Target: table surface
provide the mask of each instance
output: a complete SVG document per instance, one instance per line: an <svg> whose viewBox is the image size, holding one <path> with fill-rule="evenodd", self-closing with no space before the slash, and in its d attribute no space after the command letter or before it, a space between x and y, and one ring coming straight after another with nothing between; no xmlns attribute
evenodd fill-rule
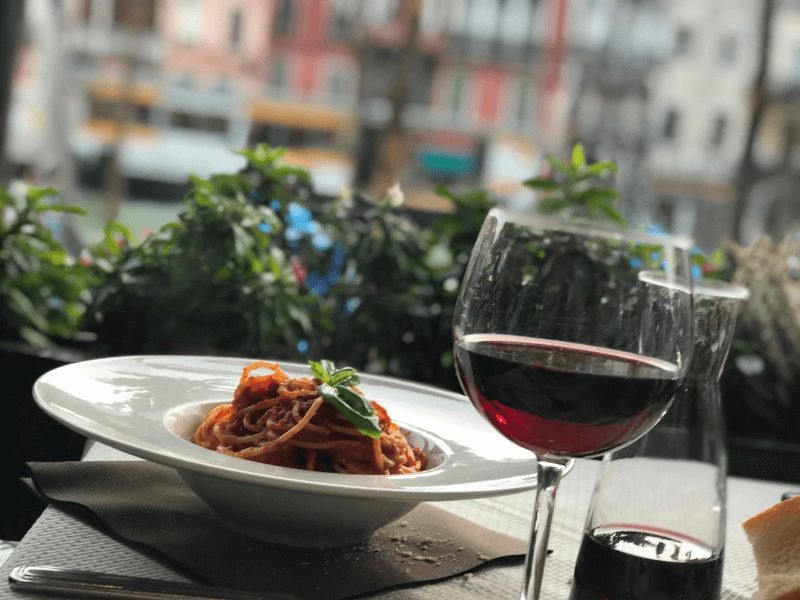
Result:
<svg viewBox="0 0 800 600"><path fill-rule="evenodd" d="M53 506L49 506L0 569L0 599L24 600L30 596L12 591L7 583L9 571L17 565L50 565L185 582L184 577L160 562L121 543L88 524ZM548 559L543 587L543 598L558 600L568 598L572 572L579 547L586 513L599 465L598 461L582 460L564 479L559 490L549 546L555 551ZM755 589L756 574L751 549L741 527L742 521L779 501L782 494L792 487L788 484L731 477L728 481L727 530L722 600L748 600ZM522 576L522 566L482 568L470 576L415 588L379 593L380 598L398 599L471 598L518 598ZM492 498L436 503L440 507L492 529L523 539L528 538L533 502L533 491ZM84 460L139 460L102 444L89 442Z"/></svg>

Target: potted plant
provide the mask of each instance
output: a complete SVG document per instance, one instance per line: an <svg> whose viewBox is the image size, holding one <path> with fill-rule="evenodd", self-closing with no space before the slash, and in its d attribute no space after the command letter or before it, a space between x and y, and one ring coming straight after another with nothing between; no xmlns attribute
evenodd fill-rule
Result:
<svg viewBox="0 0 800 600"><path fill-rule="evenodd" d="M92 280L91 274L69 255L44 221L56 213L81 213L78 208L58 204L56 190L16 184L10 188L0 188L0 357L6 377L3 401L8 433L0 443L0 452L4 457L0 471L0 486L4 491L5 511L0 523L0 539L19 539L42 507L33 506L30 495L18 480L24 473L24 462L32 460L66 460L79 458L85 439L58 424L38 410L31 397L31 388L36 378L48 370L83 357L86 338L80 328Z"/></svg>
<svg viewBox="0 0 800 600"><path fill-rule="evenodd" d="M455 211L423 227L404 212L402 192L395 187L377 201L349 193L333 199L319 198L312 191L308 172L282 163L283 150L261 145L243 152L248 164L242 172L194 179L178 219L137 244L122 225L110 224L103 242L92 250L92 267L99 285L95 286L87 324L98 337L92 351L101 354L172 353L221 354L299 360L324 357L364 369L456 388L451 361L450 321L458 285L470 249L484 215L493 202L486 191L458 195L444 189L438 191L452 200Z"/></svg>

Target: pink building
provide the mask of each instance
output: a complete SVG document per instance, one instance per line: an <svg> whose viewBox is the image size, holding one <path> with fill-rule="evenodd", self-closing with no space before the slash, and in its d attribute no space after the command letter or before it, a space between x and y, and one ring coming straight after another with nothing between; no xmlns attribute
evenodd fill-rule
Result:
<svg viewBox="0 0 800 600"><path fill-rule="evenodd" d="M347 106L346 98L350 100L348 108L352 108L355 101L355 88L359 67L350 36L354 33L342 23L342 15L336 11L336 5L326 0L278 0L274 3L275 9L269 88L270 95L286 95L305 100Z"/></svg>
<svg viewBox="0 0 800 600"><path fill-rule="evenodd" d="M168 77L186 77L195 79L199 87L218 86L242 87L247 91L255 91L263 86L268 68L270 50L272 3L261 0L163 0L161 7L161 28L165 44L163 66L163 72Z"/></svg>

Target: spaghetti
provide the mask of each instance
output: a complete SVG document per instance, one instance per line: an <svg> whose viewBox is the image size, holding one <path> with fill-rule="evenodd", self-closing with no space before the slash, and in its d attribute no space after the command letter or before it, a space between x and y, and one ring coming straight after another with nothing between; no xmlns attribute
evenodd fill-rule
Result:
<svg viewBox="0 0 800 600"><path fill-rule="evenodd" d="M370 402L379 419L381 436L374 439L363 434L317 392L318 379L291 378L276 364L264 361L257 361L245 367L231 403L213 408L196 431L193 440L200 446L226 454L264 463L307 470L359 474L403 474L417 472L425 468L425 458L420 448L412 448L405 436L391 420L383 407L375 402ZM265 368L272 372L266 375L253 375L254 371Z"/></svg>

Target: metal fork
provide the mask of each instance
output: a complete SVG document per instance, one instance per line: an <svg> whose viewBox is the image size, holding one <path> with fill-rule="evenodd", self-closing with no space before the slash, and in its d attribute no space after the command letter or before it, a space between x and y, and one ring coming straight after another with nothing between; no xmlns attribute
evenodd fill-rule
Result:
<svg viewBox="0 0 800 600"><path fill-rule="evenodd" d="M48 566L17 566L9 573L9 583L14 589L64 596L72 596L115 599L164 600L299 600L297 596L283 593L264 593L239 590L190 583L170 582L138 577L124 576Z"/></svg>

